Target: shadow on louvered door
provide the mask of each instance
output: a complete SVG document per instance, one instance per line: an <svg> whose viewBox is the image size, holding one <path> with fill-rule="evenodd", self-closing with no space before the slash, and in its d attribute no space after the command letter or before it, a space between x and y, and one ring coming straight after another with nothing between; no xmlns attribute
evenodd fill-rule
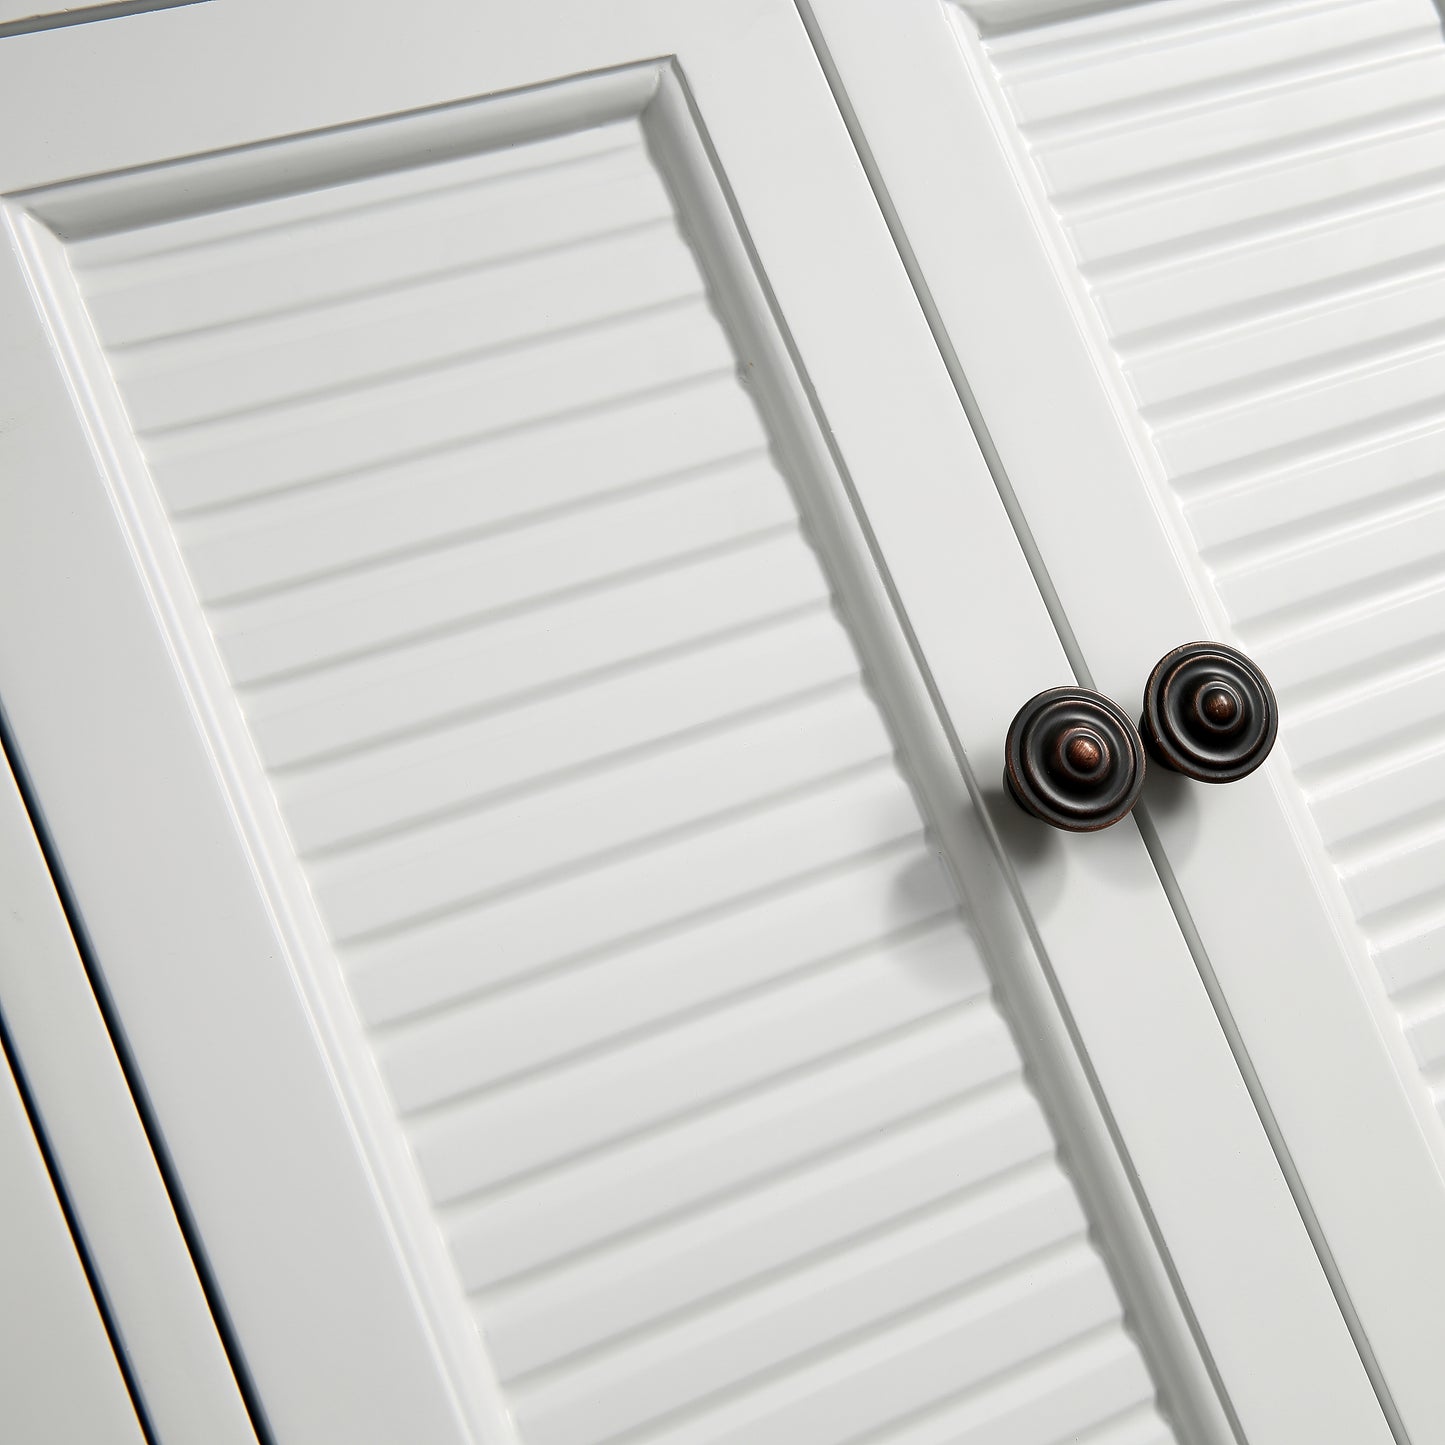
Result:
<svg viewBox="0 0 1445 1445"><path fill-rule="evenodd" d="M65 130L65 86L104 85L89 46L26 52L7 105L49 107L58 129L8 170L6 312L22 339L5 379L33 422L11 436L3 675L8 717L269 1424L279 1440L516 1439L531 1445L971 1439L1132 1445L1229 1439L1231 1413L1253 1445L1384 1440L1381 1417L1137 834L1042 840L990 792L1003 726L1020 701L1068 671L794 12L633 4L593 33L579 12L495 21L439 7L389 39L383 6L316 86L317 37L202 5L107 33L105 61L149 98L92 135ZM264 101L230 90L217 57L272 77ZM425 78L393 62L402 39L422 48ZM203 108L171 74L215 82Z"/></svg>

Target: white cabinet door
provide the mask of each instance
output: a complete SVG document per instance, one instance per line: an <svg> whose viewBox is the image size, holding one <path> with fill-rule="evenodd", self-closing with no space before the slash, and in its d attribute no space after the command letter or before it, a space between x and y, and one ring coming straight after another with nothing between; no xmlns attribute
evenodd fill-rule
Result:
<svg viewBox="0 0 1445 1445"><path fill-rule="evenodd" d="M1386 1445L1388 1428L1137 828L1066 838L1023 818L996 784L1009 717L1071 672L797 13L781 3L203 5L0 40L0 183L9 247L0 275L0 691L9 728L273 1438L279 1441L1027 1441Z"/></svg>
<svg viewBox="0 0 1445 1445"><path fill-rule="evenodd" d="M956 382L991 443L996 481L1028 537L1079 674L1136 708L1145 676L1164 651L1199 636L1232 637L1264 666L1282 701L1281 749L1261 774L1223 788L1155 778L1141 824L1389 1407L1410 1441L1445 1440L1445 1373L1438 1367L1445 1282L1445 1129L1436 1110L1445 1037L1445 714L1441 364L1445 196L1440 180L1445 54L1439 11L1426 1L1220 6L1179 0L1097 7L908 0L883 16L860 0L817 0L809 19Z"/></svg>

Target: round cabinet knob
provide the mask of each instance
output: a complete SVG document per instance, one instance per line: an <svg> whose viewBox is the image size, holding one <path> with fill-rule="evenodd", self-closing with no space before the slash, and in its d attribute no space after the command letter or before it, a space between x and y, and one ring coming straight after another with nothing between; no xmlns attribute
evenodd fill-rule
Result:
<svg viewBox="0 0 1445 1445"><path fill-rule="evenodd" d="M1116 703L1098 693L1075 687L1061 687L1042 692L1025 704L1011 723L1006 740L1005 783L1014 800L1028 813L1058 828L1074 832L1096 831L1118 822L1131 811L1141 792L1145 767L1142 743L1130 718Z"/></svg>
<svg viewBox="0 0 1445 1445"><path fill-rule="evenodd" d="M1172 650L1156 665L1146 685L1140 730L1150 754L1164 766L1203 782L1220 783L1241 779L1259 766L1273 747L1278 731L1277 703L1272 688L1258 667L1240 651L1220 643L1196 642Z"/></svg>

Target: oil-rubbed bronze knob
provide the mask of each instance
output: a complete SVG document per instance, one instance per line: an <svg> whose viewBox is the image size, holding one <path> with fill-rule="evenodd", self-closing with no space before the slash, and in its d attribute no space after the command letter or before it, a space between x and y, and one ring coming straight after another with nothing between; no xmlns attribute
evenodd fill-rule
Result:
<svg viewBox="0 0 1445 1445"><path fill-rule="evenodd" d="M1164 766L1203 782L1223 783L1242 778L1261 764L1275 743L1278 726L1276 698L1265 676L1251 660L1231 646L1199 641L1173 650L1157 663L1146 685L1140 731L1150 755Z"/></svg>
<svg viewBox="0 0 1445 1445"><path fill-rule="evenodd" d="M1061 687L1042 692L1025 704L1011 723L1006 740L1004 780L1011 795L1026 812L1058 828L1078 832L1099 830L1119 821L1131 811L1142 789L1145 763L1140 737L1127 714L1107 697L1078 687Z"/></svg>

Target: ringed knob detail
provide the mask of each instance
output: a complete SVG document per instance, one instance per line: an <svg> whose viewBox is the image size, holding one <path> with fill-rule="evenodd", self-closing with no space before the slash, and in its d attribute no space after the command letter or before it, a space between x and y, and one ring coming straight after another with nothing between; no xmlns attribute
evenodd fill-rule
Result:
<svg viewBox="0 0 1445 1445"><path fill-rule="evenodd" d="M1203 782L1220 783L1235 781L1255 770L1270 753L1278 733L1278 710L1273 690L1261 670L1239 650L1220 643L1196 642L1174 649L1158 662L1146 685L1140 731L1150 755L1163 766Z"/></svg>
<svg viewBox="0 0 1445 1445"><path fill-rule="evenodd" d="M1079 687L1059 687L1040 693L1022 707L1009 727L1005 749L1005 784L1012 797L1026 812L1060 829L1077 832L1097 831L1123 819L1138 801L1146 765L1141 740L1130 718L1115 702L1099 694Z"/></svg>

